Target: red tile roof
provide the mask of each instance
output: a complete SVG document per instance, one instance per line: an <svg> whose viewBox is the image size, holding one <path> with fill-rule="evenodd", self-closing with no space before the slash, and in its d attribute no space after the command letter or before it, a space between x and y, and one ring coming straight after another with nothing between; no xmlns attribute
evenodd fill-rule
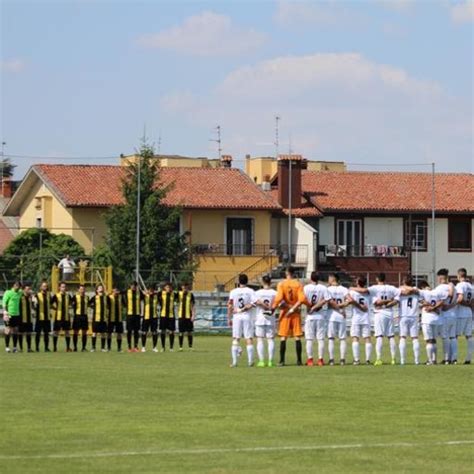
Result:
<svg viewBox="0 0 474 474"><path fill-rule="evenodd" d="M253 183L251 179L240 170L233 168L169 168L165 167L160 170L160 184L171 187L165 199L165 203L171 206L179 205L185 208L253 209L279 210L280 206L272 198ZM32 168L44 181L64 204L69 207L106 207L122 204L122 196L120 188L121 180L125 175L125 168L120 166L82 165L36 165Z"/></svg>
<svg viewBox="0 0 474 474"><path fill-rule="evenodd" d="M302 196L301 203L300 207L292 209L292 217L319 217L323 216L322 212L310 202ZM271 195L275 202L278 202L278 189L273 189L270 191L266 191ZM289 209L282 209L282 211L285 215L289 215Z"/></svg>
<svg viewBox="0 0 474 474"><path fill-rule="evenodd" d="M0 219L0 252L1 254L14 238L14 236L12 232L6 225L3 221L3 219Z"/></svg>
<svg viewBox="0 0 474 474"><path fill-rule="evenodd" d="M432 175L428 173L382 172L354 172L302 171L302 189L304 194L309 197L312 203L324 212L430 212L432 205ZM437 212L456 213L474 213L474 174L445 174L441 173L435 175L435 206Z"/></svg>

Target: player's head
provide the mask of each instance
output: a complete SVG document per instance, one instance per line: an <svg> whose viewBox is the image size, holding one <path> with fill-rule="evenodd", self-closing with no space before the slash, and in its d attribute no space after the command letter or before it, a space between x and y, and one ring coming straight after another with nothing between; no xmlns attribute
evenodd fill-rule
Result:
<svg viewBox="0 0 474 474"><path fill-rule="evenodd" d="M113 290L113 294L115 295L119 295L120 293L120 289L116 286L114 286Z"/></svg>
<svg viewBox="0 0 474 474"><path fill-rule="evenodd" d="M285 270L285 274L287 278L294 278L294 277L296 270L293 266L288 266Z"/></svg>
<svg viewBox="0 0 474 474"><path fill-rule="evenodd" d="M182 292L183 291L188 291L190 289L190 285L189 282L183 282L181 285Z"/></svg>
<svg viewBox="0 0 474 474"><path fill-rule="evenodd" d="M320 279L320 276L318 272L314 271L313 271L310 276L310 280L314 283L318 283Z"/></svg>
<svg viewBox="0 0 474 474"><path fill-rule="evenodd" d="M328 282L330 285L334 285L339 284L340 280L340 278L338 274L336 273L330 273L328 276Z"/></svg>
<svg viewBox="0 0 474 474"><path fill-rule="evenodd" d="M23 293L28 296L29 295L31 294L31 287L30 283L25 283L23 286Z"/></svg>
<svg viewBox="0 0 474 474"><path fill-rule="evenodd" d="M248 276L245 274L239 274L238 278L238 282L240 286L246 286L248 283Z"/></svg>
<svg viewBox="0 0 474 474"><path fill-rule="evenodd" d="M18 281L14 281L13 286L12 284L12 289L15 291L19 291L19 290L21 287L21 283Z"/></svg>
<svg viewBox="0 0 474 474"><path fill-rule="evenodd" d="M169 293L172 292L173 288L171 282L168 281L164 283L163 287L164 291Z"/></svg>
<svg viewBox="0 0 474 474"><path fill-rule="evenodd" d="M42 292L47 292L49 288L48 282L45 280L44 280L41 282L40 289Z"/></svg>
<svg viewBox="0 0 474 474"><path fill-rule="evenodd" d="M421 280L418 285L419 289L425 289L429 288L429 285L427 281L425 280Z"/></svg>
<svg viewBox="0 0 474 474"><path fill-rule="evenodd" d="M78 291L80 295L84 295L85 293L85 285L81 284L80 284L78 288Z"/></svg>
<svg viewBox="0 0 474 474"><path fill-rule="evenodd" d="M155 291L155 285L149 285L147 289L147 290L149 294L153 294Z"/></svg>
<svg viewBox="0 0 474 474"><path fill-rule="evenodd" d="M460 268L457 273L458 277L458 279L462 281L467 279L467 270L464 268Z"/></svg>
<svg viewBox="0 0 474 474"><path fill-rule="evenodd" d="M136 281L132 281L130 285L130 289L134 291L137 290L138 286L138 282Z"/></svg>
<svg viewBox="0 0 474 474"><path fill-rule="evenodd" d="M442 268L437 272L438 282L443 283L447 282L448 280L449 274L449 270L445 268Z"/></svg>
<svg viewBox="0 0 474 474"><path fill-rule="evenodd" d="M378 283L385 283L386 279L386 277L385 273L381 272L382 273L377 274L376 279Z"/></svg>
<svg viewBox="0 0 474 474"><path fill-rule="evenodd" d="M404 285L412 287L413 285L413 279L411 275L406 275L403 280Z"/></svg>
<svg viewBox="0 0 474 474"><path fill-rule="evenodd" d="M67 286L65 282L63 281L59 283L59 292L61 293L65 293L66 291L66 286Z"/></svg>
<svg viewBox="0 0 474 474"><path fill-rule="evenodd" d="M367 278L365 276L361 275L356 278L356 282L359 287L365 287L367 283Z"/></svg>
<svg viewBox="0 0 474 474"><path fill-rule="evenodd" d="M270 287L271 285L271 276L269 275L264 275L262 278L262 283L264 287Z"/></svg>
<svg viewBox="0 0 474 474"><path fill-rule="evenodd" d="M98 295L102 295L104 292L104 286L101 284L100 284L96 286L96 292Z"/></svg>

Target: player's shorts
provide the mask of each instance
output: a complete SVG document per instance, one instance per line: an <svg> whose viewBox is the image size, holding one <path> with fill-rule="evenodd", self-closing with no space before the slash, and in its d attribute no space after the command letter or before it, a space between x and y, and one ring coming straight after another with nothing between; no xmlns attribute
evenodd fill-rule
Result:
<svg viewBox="0 0 474 474"><path fill-rule="evenodd" d="M365 338L367 338L371 336L371 329L369 324L352 323L351 325L350 332L350 336L360 338L360 337Z"/></svg>
<svg viewBox="0 0 474 474"><path fill-rule="evenodd" d="M472 336L472 318L457 318L456 321L456 335L459 336Z"/></svg>
<svg viewBox="0 0 474 474"><path fill-rule="evenodd" d="M176 320L175 318L161 317L159 321L159 327L160 331L164 331L175 332L176 330Z"/></svg>
<svg viewBox="0 0 474 474"><path fill-rule="evenodd" d="M346 322L345 320L341 322L329 321L328 324L328 338L334 339L335 338L343 339L346 338Z"/></svg>
<svg viewBox="0 0 474 474"><path fill-rule="evenodd" d="M179 333L182 333L193 332L194 328L194 324L192 320L189 318L182 318L178 319L178 325Z"/></svg>
<svg viewBox="0 0 474 474"><path fill-rule="evenodd" d="M241 338L249 339L253 338L254 331L253 328L253 323L250 318L241 316L237 314L233 316L232 327L232 337L240 339Z"/></svg>
<svg viewBox="0 0 474 474"><path fill-rule="evenodd" d="M439 331L439 326L438 324L434 324L422 323L422 329L424 340L428 341L426 340L436 339L438 335Z"/></svg>
<svg viewBox="0 0 474 474"><path fill-rule="evenodd" d="M88 330L88 319L87 315L75 315L73 320L73 324L72 326L73 330L77 331L80 330Z"/></svg>
<svg viewBox="0 0 474 474"><path fill-rule="evenodd" d="M452 317L445 317L441 325L439 325L438 333L441 338L446 339L450 338L454 338L456 337L456 333L457 319Z"/></svg>
<svg viewBox="0 0 474 474"><path fill-rule="evenodd" d="M140 315L128 315L126 321L127 331L139 331L140 329L141 318Z"/></svg>
<svg viewBox="0 0 474 474"><path fill-rule="evenodd" d="M124 330L124 326L122 321L109 321L107 324L107 332L110 334L114 333L114 332L118 334L123 334Z"/></svg>
<svg viewBox="0 0 474 474"><path fill-rule="evenodd" d="M150 331L152 333L157 333L158 329L158 318L153 318L149 319L142 319L141 330L144 334Z"/></svg>
<svg viewBox="0 0 474 474"><path fill-rule="evenodd" d="M326 337L326 320L322 319L305 319L304 331L305 339L310 340L315 340L313 339L322 340Z"/></svg>
<svg viewBox="0 0 474 474"><path fill-rule="evenodd" d="M374 318L374 333L375 337L394 337L393 319L394 318L376 314Z"/></svg>
<svg viewBox="0 0 474 474"><path fill-rule="evenodd" d="M401 317L399 324L399 335L402 337L406 337L417 338L419 334L419 321L418 317Z"/></svg>
<svg viewBox="0 0 474 474"><path fill-rule="evenodd" d="M93 321L92 326L92 332L96 334L97 333L106 333L107 331L107 322L105 321Z"/></svg>
<svg viewBox="0 0 474 474"><path fill-rule="evenodd" d="M67 331L69 331L71 327L71 325L70 321L62 320L55 320L53 324L53 331L57 332L62 330Z"/></svg>
<svg viewBox="0 0 474 474"><path fill-rule="evenodd" d="M21 317L18 315L14 316L10 316L8 323L4 325L11 328L19 328L21 323Z"/></svg>
<svg viewBox="0 0 474 474"><path fill-rule="evenodd" d="M255 334L257 338L273 338L275 335L275 325L273 324L269 324L267 325L256 325L255 328Z"/></svg>
<svg viewBox="0 0 474 474"><path fill-rule="evenodd" d="M50 320L36 320L35 327L35 332L38 333L42 332L46 333L50 333L51 331L51 324Z"/></svg>
<svg viewBox="0 0 474 474"><path fill-rule="evenodd" d="M302 330L301 315L297 313L295 313L288 316L281 316L279 320L279 328L278 335L281 337L301 337L303 334Z"/></svg>
<svg viewBox="0 0 474 474"><path fill-rule="evenodd" d="M27 323L21 322L19 328L20 333L29 333L33 332L33 323L31 322L25 322Z"/></svg>

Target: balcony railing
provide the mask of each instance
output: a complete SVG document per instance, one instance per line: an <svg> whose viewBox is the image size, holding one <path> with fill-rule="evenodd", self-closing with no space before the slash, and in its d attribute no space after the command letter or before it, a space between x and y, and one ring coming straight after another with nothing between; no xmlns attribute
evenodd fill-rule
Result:
<svg viewBox="0 0 474 474"><path fill-rule="evenodd" d="M401 246L385 245L375 245L368 244L364 245L326 245L322 246L324 256L328 258L335 257L406 257L407 255L405 247Z"/></svg>

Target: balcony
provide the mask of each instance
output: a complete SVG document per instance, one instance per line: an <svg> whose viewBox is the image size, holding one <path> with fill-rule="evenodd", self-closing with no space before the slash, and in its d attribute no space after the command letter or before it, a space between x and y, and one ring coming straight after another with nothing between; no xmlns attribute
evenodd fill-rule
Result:
<svg viewBox="0 0 474 474"><path fill-rule="evenodd" d="M328 245L320 246L319 250L320 254L320 259L335 258L360 257L393 258L406 257L407 255L405 247L401 246L385 245L377 245L367 244L365 245L350 246L348 245Z"/></svg>

